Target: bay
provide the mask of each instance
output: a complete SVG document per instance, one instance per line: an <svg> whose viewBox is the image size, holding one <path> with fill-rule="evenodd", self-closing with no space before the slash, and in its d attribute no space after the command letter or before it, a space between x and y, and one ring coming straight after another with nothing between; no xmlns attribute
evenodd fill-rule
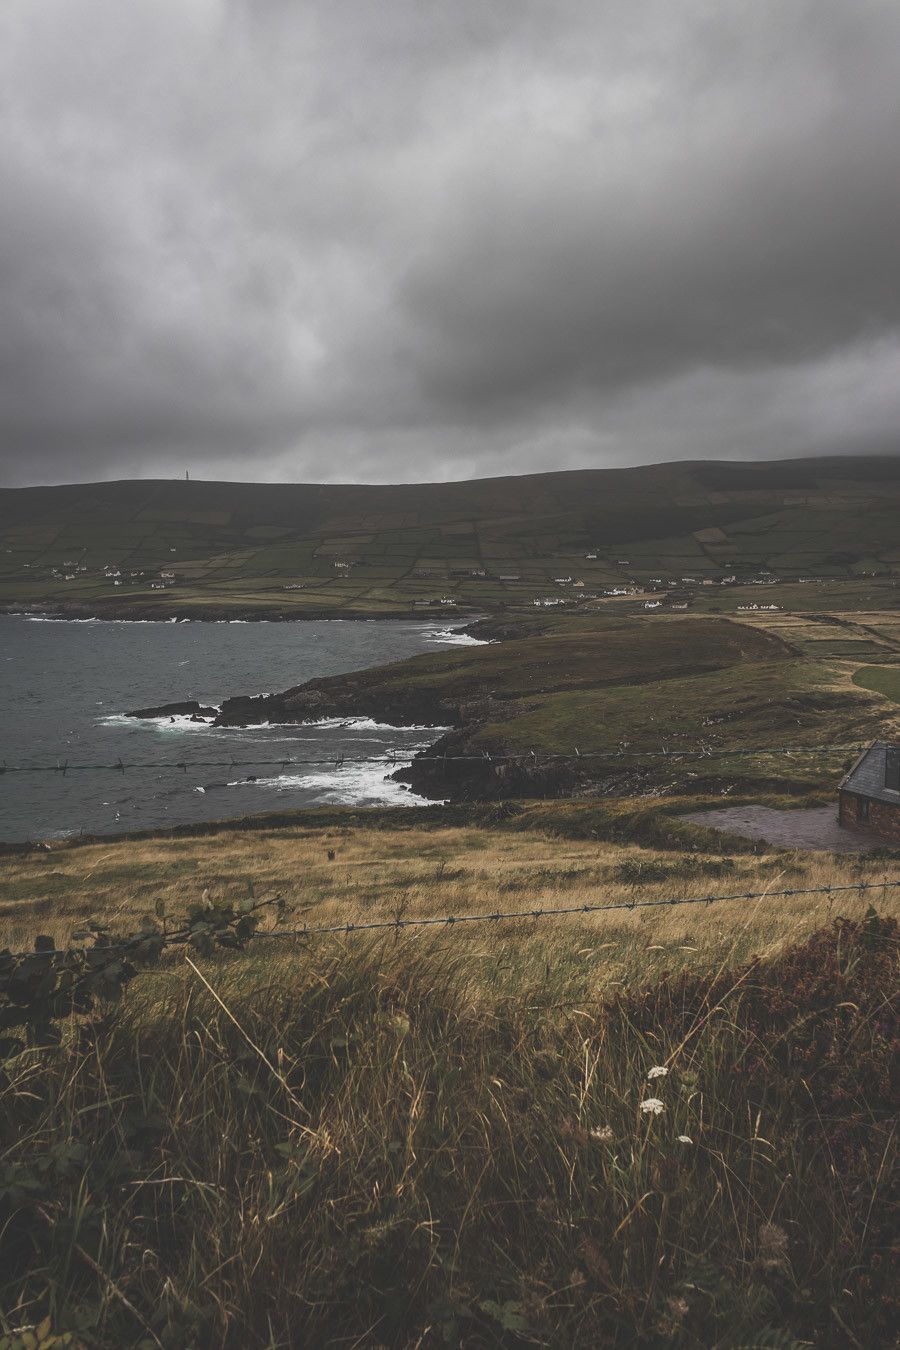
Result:
<svg viewBox="0 0 900 1350"><path fill-rule="evenodd" d="M370 805L417 804L422 801L388 775L437 738L437 729L394 728L363 719L289 727L215 728L184 719L135 721L122 715L131 709L190 699L215 706L231 695L276 692L313 678L379 665L444 646L473 641L435 622L330 620L287 623L170 623L39 620L25 616L0 616L0 766L142 762L152 768L0 773L0 840L7 842L87 834L107 834L325 804ZM325 759L329 762L297 768L278 764L231 765L231 761ZM375 759L375 763L338 763L341 757ZM165 766L184 761L186 770ZM197 764L212 759L223 767Z"/></svg>

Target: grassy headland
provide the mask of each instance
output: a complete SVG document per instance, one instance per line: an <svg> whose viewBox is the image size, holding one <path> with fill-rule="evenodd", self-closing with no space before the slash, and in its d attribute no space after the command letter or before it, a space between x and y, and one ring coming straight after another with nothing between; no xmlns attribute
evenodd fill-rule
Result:
<svg viewBox="0 0 900 1350"><path fill-rule="evenodd" d="M220 899L279 893L294 907L299 921L317 925L451 913L492 912L516 907L523 896L539 907L695 894L837 884L894 874L893 857L786 854L724 837L679 819L693 803L682 798L625 799L596 802L521 802L492 807L467 806L439 809L362 811L343 808L299 813L277 826L252 823L237 831L224 824L143 838L111 839L87 844L71 841L9 854L1 859L0 944L20 949L48 928L62 942L98 915L123 932L161 898L171 912L207 891ZM807 934L835 911L825 895L699 913L709 933L727 932L740 960L756 949L766 933L779 943ZM589 917L589 930L612 923L618 932L667 934L678 940L697 929L697 910ZM645 959L639 969L651 974L680 959L660 936L659 956ZM542 929L527 922L517 927L541 946ZM582 921L576 917L553 929L564 934Z"/></svg>
<svg viewBox="0 0 900 1350"><path fill-rule="evenodd" d="M361 715L399 724L430 724L453 728L403 774L422 793L442 800L624 794L650 791L832 793L847 761L846 746L891 733L897 722L894 705L877 690L866 691L849 680L857 662L843 652L847 630L824 626L826 640L799 635L795 628L700 615L633 617L597 614L508 616L479 623L474 631L501 639L486 646L448 649L361 672L316 679L281 694L226 700L216 721L225 726ZM886 661L897 661L896 643L888 630L865 637ZM484 754L515 757L511 760L458 760ZM794 746L811 748L811 754L786 755ZM807 624L800 633L819 632L815 624Z"/></svg>

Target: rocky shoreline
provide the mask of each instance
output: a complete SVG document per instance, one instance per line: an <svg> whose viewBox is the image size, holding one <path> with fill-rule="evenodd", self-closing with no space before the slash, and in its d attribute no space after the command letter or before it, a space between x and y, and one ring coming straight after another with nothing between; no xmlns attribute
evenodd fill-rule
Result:
<svg viewBox="0 0 900 1350"><path fill-rule="evenodd" d="M255 696L236 696L225 700L218 710L193 701L183 701L136 709L125 715L142 719L188 718L216 727L245 727L263 724L301 725L326 719L367 717L394 726L425 726L462 728L466 719L465 710L454 702L434 694L399 697L386 697L367 687L368 672L356 672L349 675L323 677L283 693ZM419 791L422 782L421 795L437 799L447 799L446 779L427 771L424 763L418 772L404 771L401 777ZM423 754L428 756L452 752L452 737L443 734Z"/></svg>
<svg viewBox="0 0 900 1350"><path fill-rule="evenodd" d="M419 795L436 800L495 800L515 796L557 796L572 791L581 778L567 765L523 761L491 762L481 746L473 750L469 739L485 722L502 720L508 713L502 702L491 696L457 698L442 692L439 686L397 689L384 687L381 667L332 676L320 677L283 692L255 696L239 695L226 699L218 709L192 701L182 701L135 709L125 715L143 719L187 718L216 727L246 727L265 724L302 725L329 719L369 718L392 726L449 728L393 777L410 785ZM490 641L506 635L500 622L483 617L455 631ZM504 748L497 744L492 753L501 754Z"/></svg>
<svg viewBox="0 0 900 1350"><path fill-rule="evenodd" d="M368 718L397 727L434 727L436 739L393 776L427 799L456 802L493 801L515 798L658 794L689 782L694 789L729 790L732 778L721 776L716 765L694 766L686 773L674 767L676 761L642 763L631 754L619 759L615 749L635 744L629 723L623 725L604 756L531 752L531 744L554 746L552 736L523 741L520 725L506 729L526 708L526 716L541 715L559 692L600 691L607 684L654 682L662 669L680 677L713 674L744 660L788 661L792 654L780 641L724 620L703 620L669 628L638 630L653 669L632 650L638 638L629 632L610 648L615 632L595 651L578 630L571 637L545 634L530 622L494 615L476 620L460 631L498 644L475 655L462 649L413 657L401 662L311 680L280 693L227 698L217 710L183 702L136 710L133 716L201 719L215 728L307 724L334 719ZM695 709L696 737L708 743L701 705ZM796 698L784 715L794 726ZM690 740L682 730L671 748ZM695 646L685 655L684 642L693 636ZM594 665L602 655L606 666Z"/></svg>
<svg viewBox="0 0 900 1350"><path fill-rule="evenodd" d="M417 795L435 801L496 801L517 797L562 797L587 787L590 775L568 764L526 757L497 762L491 756L503 754L503 747L473 749L469 739L484 719L478 718L474 710L445 699L382 700L346 690L327 698L321 690L310 690L287 706L285 695L239 696L225 701L220 710L187 701L134 710L125 715L143 719L185 718L214 727L241 727L276 724L302 726L329 719L368 717L395 727L452 726L390 777L409 785Z"/></svg>
<svg viewBox="0 0 900 1350"><path fill-rule="evenodd" d="M474 748L470 739L487 720L495 722L502 712L491 698L458 701L434 691L387 695L371 687L372 671L316 679L284 693L255 696L238 696L225 700L219 710L193 702L180 702L139 709L126 715L138 718L186 717L216 727L243 727L265 724L302 725L330 719L367 717L396 727L427 726L450 728L391 777L408 784L420 796L438 801L494 801L517 797L561 797L583 789L591 782L587 767L527 757L497 762L488 755L503 755L503 745Z"/></svg>

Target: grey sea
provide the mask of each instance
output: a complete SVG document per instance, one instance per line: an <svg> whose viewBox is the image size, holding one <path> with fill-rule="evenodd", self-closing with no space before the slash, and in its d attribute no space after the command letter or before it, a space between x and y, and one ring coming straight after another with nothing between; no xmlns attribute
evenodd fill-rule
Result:
<svg viewBox="0 0 900 1350"><path fill-rule="evenodd" d="M11 842L81 834L107 834L325 804L371 805L418 804L421 800L389 776L439 735L434 728L394 728L367 719L333 720L293 727L216 728L181 718L137 721L123 716L128 710L189 699L216 706L233 694L275 692L317 677L378 665L444 646L474 641L434 622L309 621L292 623L59 621L0 615L0 768L0 841ZM115 764L150 764L142 769L78 769L77 764ZM20 772L20 767L67 765L67 772ZM327 760L321 764L283 768L283 759Z"/></svg>

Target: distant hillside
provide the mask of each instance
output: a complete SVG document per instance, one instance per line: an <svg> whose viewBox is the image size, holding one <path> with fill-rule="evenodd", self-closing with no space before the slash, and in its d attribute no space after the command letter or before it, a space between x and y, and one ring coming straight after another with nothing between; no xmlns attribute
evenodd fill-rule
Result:
<svg viewBox="0 0 900 1350"><path fill-rule="evenodd" d="M575 604L624 584L763 576L844 578L891 577L900 570L900 456L810 459L752 464L701 461L612 470L587 470L441 484L383 486L201 482L146 480L0 490L0 602L8 607L43 607L71 612L221 614L403 613L424 607L493 608L549 598Z"/></svg>

